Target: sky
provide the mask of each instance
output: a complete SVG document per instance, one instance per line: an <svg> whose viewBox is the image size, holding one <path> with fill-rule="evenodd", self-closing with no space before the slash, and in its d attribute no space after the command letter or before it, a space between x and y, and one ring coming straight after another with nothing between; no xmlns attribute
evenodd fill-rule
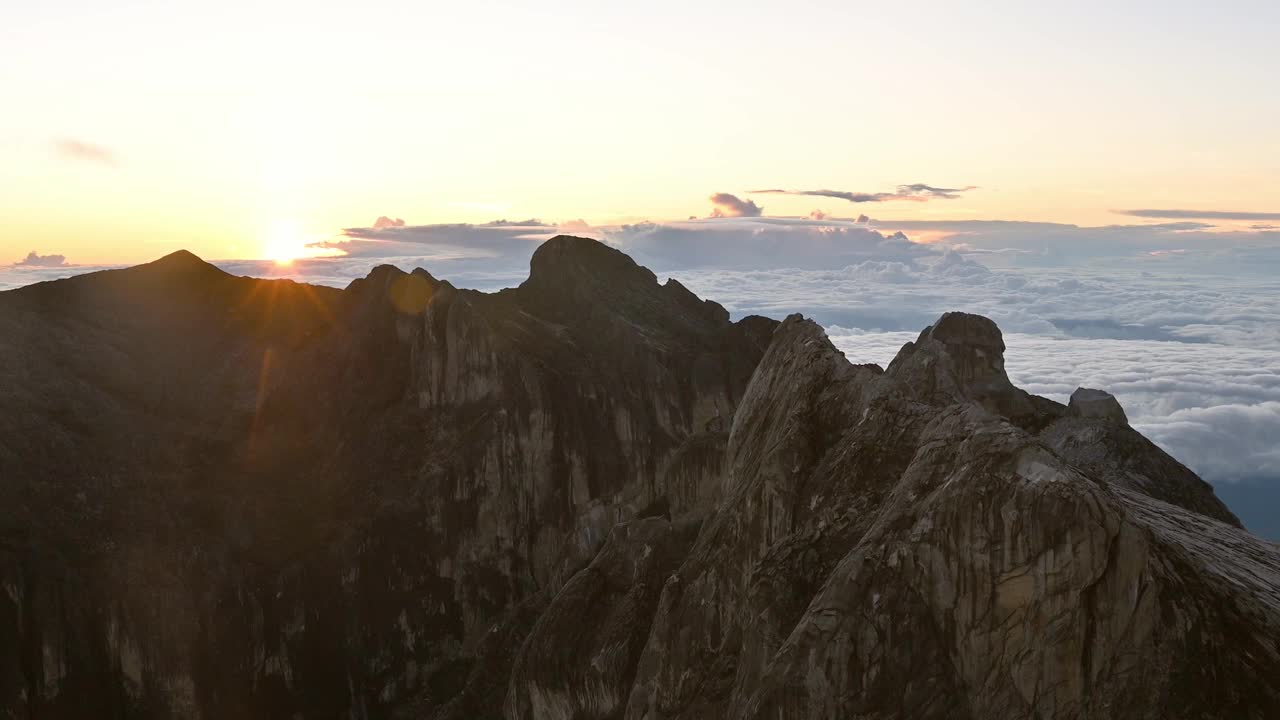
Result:
<svg viewBox="0 0 1280 720"><path fill-rule="evenodd" d="M344 286L379 263L424 268L461 286L490 290L520 283L537 243L560 232L596 237L741 315L801 312L819 321L853 361L887 363L899 346L947 309L979 312L995 319L1007 335L1009 374L1025 389L1063 401L1078 384L1115 392L1133 425L1218 487L1250 526L1280 539L1280 273L1280 8L1275 2L1048 3L670 2L644 3L178 2L46 0L0 9L0 290L92 270L147 261L184 247L234 273Z"/></svg>
<svg viewBox="0 0 1280 720"><path fill-rule="evenodd" d="M31 253L64 255L71 263L139 262L182 247L212 259L264 257L389 215L416 224L526 218L612 224L703 215L708 195L722 191L752 200L774 215L805 215L815 209L895 220L942 219L1026 220L1100 226L1118 222L1117 209L1280 212L1280 94L1272 90L1280 59L1280 6L1272 2L1057 3L657 2L643 3L225 2L49 0L8 4L0 14L0 216L0 263ZM950 199L895 199L859 204L818 196L747 193L757 189L825 190L877 194L915 183L970 189Z"/></svg>

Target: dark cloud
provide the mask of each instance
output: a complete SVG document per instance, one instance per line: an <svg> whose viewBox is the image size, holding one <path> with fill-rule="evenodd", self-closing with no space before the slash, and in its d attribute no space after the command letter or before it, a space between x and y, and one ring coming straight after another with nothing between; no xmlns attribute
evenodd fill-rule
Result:
<svg viewBox="0 0 1280 720"><path fill-rule="evenodd" d="M1267 224L1263 223L1256 223L1249 226L1250 229L1255 230L1280 230L1280 225Z"/></svg>
<svg viewBox="0 0 1280 720"><path fill-rule="evenodd" d="M716 218L751 217L758 217L762 215L764 209L752 201L741 199L734 195L722 192L713 194L710 199L713 205L711 217Z"/></svg>
<svg viewBox="0 0 1280 720"><path fill-rule="evenodd" d="M65 138L54 141L54 148L62 157L73 160L95 163L111 166L117 165L116 156L110 149L97 145L74 139Z"/></svg>
<svg viewBox="0 0 1280 720"><path fill-rule="evenodd" d="M542 228L547 228L556 227L555 223L547 223L535 218L531 218L525 220L511 221L506 219L496 220L481 224L476 227L518 227L525 228L529 227Z"/></svg>
<svg viewBox="0 0 1280 720"><path fill-rule="evenodd" d="M749 191L754 194L780 194L825 197L857 203L900 201L923 202L935 199L958 199L961 193L976 189L976 185L957 188L943 188L920 183L899 185L895 192L857 192L825 189L815 190L789 190L774 188Z"/></svg>
<svg viewBox="0 0 1280 720"><path fill-rule="evenodd" d="M1201 219L1224 220L1256 220L1260 221L1275 220L1280 220L1280 212L1254 212L1175 209L1129 209L1112 211L1119 214L1137 217L1159 219ZM1273 229L1268 227L1261 229Z"/></svg>
<svg viewBox="0 0 1280 720"><path fill-rule="evenodd" d="M53 268L66 266L66 256L59 254L41 255L34 251L32 251L23 259L13 264L17 266L32 267Z"/></svg>
<svg viewBox="0 0 1280 720"><path fill-rule="evenodd" d="M372 227L376 229L381 229L395 227L404 227L406 224L404 220L400 218L392 218L385 216L381 216L377 218Z"/></svg>
<svg viewBox="0 0 1280 720"><path fill-rule="evenodd" d="M1113 230L1121 232L1127 232L1139 227L1145 230L1152 230L1170 232L1183 232L1210 229L1216 227L1211 223L1207 223L1195 221L1181 221L1179 222L1157 223L1140 225L1120 224L1101 226L1100 230Z"/></svg>
<svg viewBox="0 0 1280 720"><path fill-rule="evenodd" d="M898 186L898 192L904 195L929 199L958 199L961 193L977 189L977 186L968 186L957 188L946 188L936 187L921 183Z"/></svg>
<svg viewBox="0 0 1280 720"><path fill-rule="evenodd" d="M830 190L810 190L798 191L779 189L762 189L749 191L753 194L775 194L798 195L825 197L844 200L855 203L874 202L881 202L896 198L896 193L871 193Z"/></svg>
<svg viewBox="0 0 1280 720"><path fill-rule="evenodd" d="M741 217L662 223L639 223L603 229L603 239L656 271L673 271L683 268L728 268L744 270L839 267L868 260L901 261L938 253L928 246L912 242L902 233L885 234L847 221L816 221L806 218Z"/></svg>

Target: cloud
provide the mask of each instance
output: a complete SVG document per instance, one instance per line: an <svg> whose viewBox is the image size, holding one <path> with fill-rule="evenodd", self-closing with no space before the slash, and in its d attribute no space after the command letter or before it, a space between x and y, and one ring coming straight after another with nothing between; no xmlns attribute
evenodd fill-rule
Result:
<svg viewBox="0 0 1280 720"><path fill-rule="evenodd" d="M381 216L377 218L372 227L376 229L381 229L395 227L404 227L406 223L402 218L392 218L385 216Z"/></svg>
<svg viewBox="0 0 1280 720"><path fill-rule="evenodd" d="M556 225L534 219L392 227L346 228L338 238L317 244L322 248L340 250L352 258L417 258L436 274L486 262L506 277L519 277L538 242L561 232L589 236L614 245L660 273L692 269L756 270L844 268L870 260L893 262L938 258L951 249L970 259L981 258L990 269L1046 269L1079 277L1082 267L1112 268L1118 263L1135 272L1270 276L1280 269L1280 231L1220 231L1194 221L1088 227L1057 223L976 220L878 221L861 214L857 219L836 218L823 211L821 217L728 217L597 227L578 220Z"/></svg>
<svg viewBox="0 0 1280 720"><path fill-rule="evenodd" d="M1059 223L986 220L928 220L874 221L870 224L884 231L899 230L914 238L947 245L970 252L999 256L999 262L1012 266L1068 267L1089 262L1111 262L1118 258L1141 259L1149 264L1157 262L1185 264L1189 270L1204 272L1211 268L1216 272L1273 273L1280 267L1280 232L1272 230L1223 230L1206 223L1185 220L1167 223L1087 226Z"/></svg>
<svg viewBox="0 0 1280 720"><path fill-rule="evenodd" d="M1213 483L1244 481L1280 485L1272 437L1280 436L1275 404L1280 403L1280 288L1272 273L1243 271L1261 259L1280 257L1278 237L1243 249L1248 252L1218 256L1180 254L1154 261L1131 250L1184 231L1161 229L1134 242L1128 229L1066 228L1049 229L1065 264L998 267L986 263L1006 259L1001 252L962 250L952 243L913 244L913 248L882 246L865 236L857 243L849 235L822 251L822 223L798 219L786 221L793 252L770 258L776 267L730 268L708 264L668 272L700 296L716 298L737 317L755 313L779 317L799 311L828 326L854 361L887 363L901 346L946 310L964 310L992 317L1006 333L1010 374L1029 391L1064 401L1077 386L1103 387L1120 397L1136 427ZM1108 242L1123 245L1105 263L1072 253L1080 242ZM781 219L738 220L743 226L782 223ZM1215 236L1213 243L1240 242L1240 237ZM858 260L846 245L860 249L866 256ZM745 229L735 234L740 243L748 235Z"/></svg>
<svg viewBox="0 0 1280 720"><path fill-rule="evenodd" d="M25 258L14 263L15 266L34 267L51 268L58 267L62 267L66 265L66 256L59 254L41 255L32 250Z"/></svg>
<svg viewBox="0 0 1280 720"><path fill-rule="evenodd" d="M1007 369L1013 382L1030 392L1065 403L1076 386L1099 387L1114 393L1124 407L1133 427L1214 484L1261 483L1280 487L1280 449L1272 440L1280 435L1280 350L1144 340L1104 340L1005 332ZM916 332L873 333L828 325L832 341L854 362L887 363L905 342L915 339Z"/></svg>
<svg viewBox="0 0 1280 720"><path fill-rule="evenodd" d="M513 227L522 228L526 227L543 228L553 228L558 226L552 223L547 223L535 218L515 221L504 219L491 221L483 224L477 227Z"/></svg>
<svg viewBox="0 0 1280 720"><path fill-rule="evenodd" d="M1272 438L1280 433L1274 404L1280 403L1280 288L1273 276L1280 263L1280 233L1209 232L1202 224L1180 221L1150 225L1083 227L1061 224L988 221L919 221L895 224L807 218L741 218L733 220L638 225L612 229L608 240L703 296L717 299L736 316L757 313L778 317L800 311L847 338L836 342L856 361L888 362L899 347L946 310L965 310L993 317L1007 334L1010 372L1027 390L1064 401L1077 386L1105 387L1120 397L1136 427L1213 482L1280 483ZM932 243L911 242L907 236L941 233ZM1231 431L1252 422L1258 432Z"/></svg>
<svg viewBox="0 0 1280 720"><path fill-rule="evenodd" d="M895 192L858 192L826 189L814 190L788 190L775 188L769 189L751 190L751 194L780 194L825 197L856 203L902 201L923 202L934 199L958 199L960 194L977 188L973 186L957 188L943 188L920 183L899 185Z"/></svg>
<svg viewBox="0 0 1280 720"><path fill-rule="evenodd" d="M28 264L20 261L16 263L5 265L0 265L0 292L18 288L37 283L70 277L81 274L119 267L115 265L80 265L72 264L50 265Z"/></svg>
<svg viewBox="0 0 1280 720"><path fill-rule="evenodd" d="M713 206L711 218L758 217L762 215L764 209L751 200L743 200L732 194L720 192L714 194L709 198Z"/></svg>
<svg viewBox="0 0 1280 720"><path fill-rule="evenodd" d="M1159 219L1203 219L1226 220L1280 220L1280 212L1255 212L1177 209L1129 209L1112 211L1116 213L1137 217Z"/></svg>
<svg viewBox="0 0 1280 720"><path fill-rule="evenodd" d="M481 224L451 223L419 225L377 224L371 227L344 228L341 239L315 243L314 247L340 250L351 256L420 256L432 249L446 256L494 257L512 251L531 252L537 241L547 239L556 233L556 226L536 220L512 221L503 219Z"/></svg>
<svg viewBox="0 0 1280 720"><path fill-rule="evenodd" d="M825 197L844 200L855 203L872 202L881 202L892 199L896 199L896 193L872 193L831 190L809 190L799 191L779 189L774 189L761 189L748 191L753 194L777 194Z"/></svg>
<svg viewBox="0 0 1280 720"><path fill-rule="evenodd" d="M1275 480L1280 463L1280 448L1273 439L1280 436L1280 401L1257 403L1218 404L1180 409L1166 415L1154 415L1142 419L1138 429L1155 442L1180 456L1199 473L1219 481L1238 482L1262 478Z"/></svg>
<svg viewBox="0 0 1280 720"><path fill-rule="evenodd" d="M926 198L951 199L958 199L961 193L977 189L977 186L967 186L959 188L946 188L936 187L921 183L898 186L898 192L905 195L918 196Z"/></svg>
<svg viewBox="0 0 1280 720"><path fill-rule="evenodd" d="M344 287L352 279L364 276L376 264L393 264L405 270L421 267L460 286L486 290L494 290L519 284L526 276L529 260L540 242L562 232L556 225L534 219L513 221L502 219L480 224L462 223L345 228L337 238L311 244L314 248L340 251L339 257L296 260L290 267L280 268L255 260L220 263L229 271L239 274L271 276ZM576 234L589 235L594 233L579 229Z"/></svg>
<svg viewBox="0 0 1280 720"><path fill-rule="evenodd" d="M600 229L600 238L630 254L639 262L659 271L672 271L689 268L724 268L742 270L797 268L811 269L837 267L869 260L903 261L940 252L921 244L912 242L903 234L885 234L849 221L817 221L801 218L740 217L657 223L639 223Z"/></svg>
<svg viewBox="0 0 1280 720"><path fill-rule="evenodd" d="M59 155L67 159L111 166L117 165L116 155L109 148L74 139L65 138L54 141L54 146Z"/></svg>
<svg viewBox="0 0 1280 720"><path fill-rule="evenodd" d="M814 209L808 215L809 219L816 220L824 220L830 217L830 214L820 209Z"/></svg>

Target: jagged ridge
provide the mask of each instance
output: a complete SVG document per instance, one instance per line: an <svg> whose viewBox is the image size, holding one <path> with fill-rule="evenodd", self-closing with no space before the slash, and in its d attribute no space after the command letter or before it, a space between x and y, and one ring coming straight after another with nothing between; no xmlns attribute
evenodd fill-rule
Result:
<svg viewBox="0 0 1280 720"><path fill-rule="evenodd" d="M537 249L525 284L493 295L458 289L426 272L379 267L343 291L233 277L181 252L152 264L0 293L0 372L14 380L1 395L0 475L14 504L0 516L0 710L57 716L566 718L943 717L1270 717L1280 705L1269 679L1280 666L1277 548L1245 533L1202 480L1133 431L1109 394L1079 390L1068 407L1023 393L1007 380L1000 331L986 318L949 312L886 367L849 364L809 320L729 319L728 313L596 241L558 236Z"/></svg>

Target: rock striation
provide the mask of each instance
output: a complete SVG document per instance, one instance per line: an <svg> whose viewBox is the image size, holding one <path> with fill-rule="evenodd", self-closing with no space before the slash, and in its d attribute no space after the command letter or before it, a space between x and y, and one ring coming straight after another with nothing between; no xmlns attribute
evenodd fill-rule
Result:
<svg viewBox="0 0 1280 720"><path fill-rule="evenodd" d="M585 719L768 718L1271 718L1280 711L1280 548L1249 535L1201 479L1133 430L1112 395L1081 388L1066 406L1019 391L1005 374L1001 332L988 318L948 312L885 367L851 364L810 320L749 317L733 323L727 311L596 241L560 236L541 245L522 286L489 294L460 289L425 272L380 267L343 290L229 276L189 254L0 294L0 546L0 717Z"/></svg>

